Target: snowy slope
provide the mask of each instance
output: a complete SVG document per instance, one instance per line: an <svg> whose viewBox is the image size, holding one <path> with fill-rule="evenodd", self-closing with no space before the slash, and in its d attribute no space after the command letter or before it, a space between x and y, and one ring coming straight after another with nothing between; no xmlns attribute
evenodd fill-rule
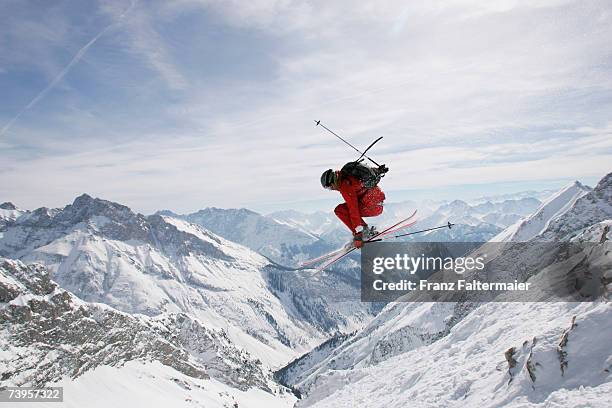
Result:
<svg viewBox="0 0 612 408"><path fill-rule="evenodd" d="M364 328L349 338L344 339L331 350L322 355L315 350L318 355L312 359L308 356L302 356L301 361L310 360L307 365L301 365L297 366L293 363L279 372L284 384L295 388L304 394L319 393L318 386L325 383L325 379L332 373L342 371L351 371L357 368L372 365L401 353L422 345L438 337L446 330L454 312L454 305L450 303L391 303Z"/></svg>
<svg viewBox="0 0 612 408"><path fill-rule="evenodd" d="M102 366L122 367L126 363L134 360L159 362L194 379L214 378L230 387L245 391L255 388L273 394L280 389L273 383L269 370L250 354L235 346L224 331L204 326L200 321L185 314L165 314L154 317L127 314L102 304L85 302L59 287L50 277L48 270L40 265L27 266L18 261L0 259L0 377L2 386L40 386L63 379L73 379Z"/></svg>
<svg viewBox="0 0 612 408"><path fill-rule="evenodd" d="M179 215L164 211L159 214L165 214L197 224L212 232L229 240L243 245L260 253L281 264L296 264L303 260L318 256L332 249L331 245L313 233L301 228L297 228L289 223L276 220L246 209L223 209L211 207L189 214Z"/></svg>
<svg viewBox="0 0 612 408"><path fill-rule="evenodd" d="M546 229L542 233L542 239L549 240L566 240L581 233L586 228L594 224L607 219L612 219L612 173L610 173L600 180L594 189L577 199L570 209L551 220L548 224Z"/></svg>
<svg viewBox="0 0 612 408"><path fill-rule="evenodd" d="M8 225L12 223L23 214L27 213L27 211L21 210L14 205L13 203L9 202L5 202L0 204L0 234L2 234L2 230Z"/></svg>
<svg viewBox="0 0 612 408"><path fill-rule="evenodd" d="M498 234L505 228L511 225L521 218L530 214L540 205L540 201L534 198L509 199L498 202L488 201L474 205L461 200L456 200L442 205L428 217L421 218L418 225L420 229L436 227L450 221L456 225L453 230L442 229L431 232L421 236L410 238L414 240L436 242L462 241L467 242L486 242Z"/></svg>
<svg viewBox="0 0 612 408"><path fill-rule="evenodd" d="M322 239L333 244L336 247L343 245L351 238L351 233L342 222L338 220L333 211L335 207L331 206L328 211L319 211L311 213L305 213L293 210L278 211L268 215L278 221L317 235ZM390 225L412 214L415 209L418 209L420 217L424 217L432 213L439 203L435 202L422 202L406 201L404 202L389 202L385 203L384 211L380 216L371 218L365 218L366 222L381 227ZM340 195L337 199L341 200Z"/></svg>
<svg viewBox="0 0 612 408"><path fill-rule="evenodd" d="M540 205L540 201L535 198L522 196L514 199L505 199L493 202L487 201L472 205L460 200L455 200L451 202L422 201L418 202L412 201L386 203L383 214L374 218L366 218L366 221L378 226L390 225L418 210L418 223L415 229L424 229L444 224L448 221L458 224L455 231L438 231L430 234L414 236L409 240L426 241L462 241L482 242L487 241L502 230L523 217L530 214ZM344 225L339 222L331 210L327 213L317 212L308 214L292 210L276 212L268 215L278 221L317 235L323 239L336 245L341 245L350 239L350 234Z"/></svg>
<svg viewBox="0 0 612 408"><path fill-rule="evenodd" d="M576 181L560 190L546 199L534 213L510 226L491 240L498 242L506 242L508 241L521 242L529 241L546 230L551 221L562 216L565 213L576 203L576 201L588 193L591 189Z"/></svg>
<svg viewBox="0 0 612 408"><path fill-rule="evenodd" d="M612 390L612 356L608 342L612 335L612 310L607 303L600 302L595 304L549 303L526 304L514 303L489 303L481 305L453 328L449 335L432 344L416 347L412 350L378 365L347 371L334 371L320 378L315 390L299 403L298 407L402 407L406 406L485 407L520 406L524 407L567 406L609 407Z"/></svg>
<svg viewBox="0 0 612 408"><path fill-rule="evenodd" d="M513 193L497 194L479 197L473 200L469 200L471 204L480 204L488 202L497 203L509 200L510 201L515 201L525 199L535 199L540 201L545 199L554 193L555 193L555 190L527 190Z"/></svg>
<svg viewBox="0 0 612 408"><path fill-rule="evenodd" d="M610 219L594 224L584 229L580 234L576 236L571 238L571 242L597 242L602 243L606 241L612 241L612 215Z"/></svg>
<svg viewBox="0 0 612 408"><path fill-rule="evenodd" d="M19 403L19 407L44 408L76 408L89 407L94 408L146 406L152 408L182 407L189 408L232 408L236 407L245 408L289 408L293 406L296 399L292 394L282 390L272 394L259 389L251 389L244 391L231 387L214 379L199 379L188 376L172 368L155 361L147 363L139 361L130 361L120 368L109 366L101 366L84 374L73 381L66 379L48 385L63 387L64 402L34 403Z"/></svg>
<svg viewBox="0 0 612 408"><path fill-rule="evenodd" d="M612 354L605 340L612 337L608 322L612 317L612 308L605 302L579 304L568 302L530 303L474 303L469 298L457 303L423 303L415 302L390 304L365 328L339 345L335 350L326 352L315 364L309 363L303 369L291 370L285 379L287 384L300 390L305 397L298 406L404 406L408 404L439 406L467 405L504 406L517 397L532 403L555 399L554 393L565 388L573 389L582 386L597 386L612 379L609 372L612 364ZM602 249L588 252L586 263L612 263L609 241L604 240L600 242ZM570 332L567 347L560 342L574 315L581 329ZM515 346L510 357L518 361L517 367L504 365L504 352ZM587 232L599 237L602 232L609 234L609 221ZM537 273L529 280L543 290L551 282L539 279ZM537 262L541 253L526 254L520 262ZM609 269L602 282L608 282L608 294L612 289L612 276ZM603 406L605 391L598 389L594 397ZM570 391L570 400L580 396ZM517 260L515 254L509 254L512 262ZM600 325L607 325L605 330L599 331Z"/></svg>
<svg viewBox="0 0 612 408"><path fill-rule="evenodd" d="M314 234L318 236L322 236L336 228L341 226L340 222L335 216L332 211L319 211L311 213L304 213L294 210L284 210L268 214L268 217L272 218L278 222L286 224L310 234Z"/></svg>
<svg viewBox="0 0 612 408"><path fill-rule="evenodd" d="M398 356L416 349L428 346L450 335L458 324L473 313L481 300L477 291L474 295L458 294L448 300L458 300L447 303L434 303L420 302L412 295L407 296L406 302L388 304L378 316L363 329L345 340L334 349L328 352L314 364L310 363L302 368L289 366L289 371L282 369L284 383L296 388L306 395L318 395L322 393L319 387L328 387L327 380L329 376L342 372L348 372L380 364L389 360L397 361ZM598 237L598 247L590 247L582 253L568 258L561 249L554 253L544 253L539 249L532 251L526 251L524 246L517 248L518 251L508 250L502 254L496 255L492 252L486 251L491 256L486 263L495 261L499 265L520 263L529 272L528 277L533 287L540 291L542 300L550 299L551 280L551 275L544 279L540 279L538 273L544 267L550 265L546 259L553 259L570 270L582 263L594 265L612 265L612 255L609 242L601 238L603 233L609 234L609 222L605 222L588 230L588 236L584 234L584 239L590 239L591 235ZM601 277L601 284L612 281L609 269L608 274ZM490 316L493 322L497 319L503 321L511 315ZM506 276L509 281L520 276ZM499 270L509 270L500 266Z"/></svg>
<svg viewBox="0 0 612 408"><path fill-rule="evenodd" d="M306 356L301 359L309 362L302 367L293 364L276 374L282 375L285 383L300 390L307 397L301 404L308 406L335 394L323 406L382 406L386 404L401 406L416 401L425 406L452 406L454 397L446 399L445 389L437 388L431 392L421 389L431 386L431 382L419 382L420 378L433 375L438 377L446 375L448 369L457 370L455 383L461 375L461 367L471 367L472 344L479 344L478 351L497 352L489 347L504 332L498 329L496 337L480 337L481 329L470 328L453 338L459 327L469 321L483 321L482 327L502 327L512 323L517 331L523 330L526 336L545 336L550 343L552 338L546 330L561 331L574 313L585 312L588 320L594 318L594 326L611 317L607 303L592 316L584 306L568 303L530 304L486 304L479 306L467 297L457 303L422 303L414 302L389 304L370 324L323 355L317 353L311 360ZM576 257L580 262L593 265L610 264L612 255L609 249L611 215L602 209L610 196L609 175L599 184L593 197L578 200L566 213L565 222L568 230L576 231L573 240L599 243L596 249L585 251L583 255ZM524 252L518 247L519 252L509 251L494 261L510 264L518 262L527 267L534 285L546 291L551 281L538 279L537 273L545 264L543 254L538 251ZM610 352L594 346L587 368L597 371L599 362L610 360ZM389 378L382 374L392 370L408 380L405 386L383 385ZM541 402L558 392L567 384L564 379L549 386L539 398ZM472 385L462 387L456 383L448 388L460 404ZM574 379L588 385L598 385L596 377L581 371ZM440 352L451 346L454 352L466 360L458 361ZM358 388L373 389L369 384L375 384L381 392L373 392L371 398ZM488 402L491 406L502 406L509 401L494 398ZM566 316L563 324L557 319L555 328L547 325L554 321L551 317ZM600 282L610 291L610 272ZM400 390L411 389L410 397L402 398ZM528 386L516 390L516 394L527 395ZM565 254L548 254L561 262ZM542 308L540 313L527 314L534 307ZM393 399L380 398L383 392L392 395ZM488 399L489 388L479 396ZM601 390L597 390L595 398L601 398ZM585 229L584 222L595 223ZM414 356L415 361L410 360L406 355ZM480 361L479 368L488 363ZM570 392L572 398L580 398ZM581 210L572 210L579 205ZM422 390L424 397L418 398ZM528 315L523 321L522 314Z"/></svg>
<svg viewBox="0 0 612 408"><path fill-rule="evenodd" d="M294 360L282 369L275 373L275 378L282 384L288 385L291 384L295 385L301 383L322 361L326 360L335 349L353 334L339 334L332 337L301 357Z"/></svg>
<svg viewBox="0 0 612 408"><path fill-rule="evenodd" d="M55 279L61 286L87 301L105 303L125 312L154 316L166 312L184 312L216 328L225 330L234 343L248 350L267 364L275 366L287 361L325 339L328 334L340 330L354 330L370 318L367 306L355 302L357 283L350 284L338 279L310 284L307 275L294 276L289 286L287 271L279 269L262 256L242 246L223 239L196 225L182 220L156 215L147 217L134 213L125 206L83 195L63 209L51 210L42 208L20 217L5 230L0 242L0 255L30 262L40 262L49 267ZM325 286L340 296L312 297L308 291Z"/></svg>
<svg viewBox="0 0 612 408"><path fill-rule="evenodd" d="M9 202L5 202L0 204L0 219L13 221L17 218L22 214L26 212L25 211L18 209L13 203Z"/></svg>

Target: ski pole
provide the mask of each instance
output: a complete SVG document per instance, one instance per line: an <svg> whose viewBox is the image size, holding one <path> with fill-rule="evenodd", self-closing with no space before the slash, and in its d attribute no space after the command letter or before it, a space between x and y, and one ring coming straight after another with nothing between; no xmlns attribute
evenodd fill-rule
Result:
<svg viewBox="0 0 612 408"><path fill-rule="evenodd" d="M457 224L450 223L450 221L445 225L443 225L426 229L403 234L396 235L383 238L375 239L368 242L375 242L396 238L412 235L430 231L445 228L451 229L451 227Z"/></svg>
<svg viewBox="0 0 612 408"><path fill-rule="evenodd" d="M372 147L379 141L384 137L382 136L381 136L374 141L368 146L357 160L358 161L362 159L362 157L364 157L368 150Z"/></svg>
<svg viewBox="0 0 612 408"><path fill-rule="evenodd" d="M340 136L327 127L323 124L322 124L320 120L315 120L316 126L320 125L326 130L352 148L370 161L377 166L380 167L380 165L368 156L365 156L365 152L362 153L362 152L350 143ZM376 142L381 139L380 138L370 145L370 148Z"/></svg>

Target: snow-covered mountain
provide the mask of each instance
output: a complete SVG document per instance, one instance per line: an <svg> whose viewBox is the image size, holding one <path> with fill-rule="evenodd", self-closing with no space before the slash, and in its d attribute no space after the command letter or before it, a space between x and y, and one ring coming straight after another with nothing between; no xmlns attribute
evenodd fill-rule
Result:
<svg viewBox="0 0 612 408"><path fill-rule="evenodd" d="M499 233L505 228L525 216L532 213L540 205L540 201L534 198L521 198L517 199L511 199L495 202L488 201L478 204L470 204L461 200L456 200L441 205L430 215L421 219L418 224L420 230L443 225L449 220L456 225L451 229L439 229L420 235L408 237L404 240L409 241L448 242L462 241L467 242L486 242Z"/></svg>
<svg viewBox="0 0 612 408"><path fill-rule="evenodd" d="M359 367L352 370L331 371L319 377L314 389L298 402L298 407L402 407L406 406L483 407L542 407L549 406L605 408L609 406L612 389L612 361L609 344L612 333L610 306L604 302L578 304L568 303L491 303L480 306L467 316L447 335L434 342L424 343L418 341L413 349L379 364Z"/></svg>
<svg viewBox="0 0 612 408"><path fill-rule="evenodd" d="M489 224L494 225L500 228L504 228L512 224L518 219L533 212L540 205L540 201L534 198L524 198L516 200L507 200L495 203L489 201L475 205L471 205L464 201L460 200L455 200L449 203L441 205L435 212L421 221L421 224L427 227L439 225L451 219L453 223L475 226L482 224Z"/></svg>
<svg viewBox="0 0 612 408"><path fill-rule="evenodd" d="M403 238L404 241L443 242L453 242L457 241L470 242L486 242L506 227L524 216L530 214L541 202L534 198L525 197L517 199L510 199L494 202L488 201L477 204L470 204L461 200L454 200L450 202L435 203L435 206L416 205L419 209L418 218L418 223L414 228L418 230L426 229L444 225L449 221L456 225L451 229L439 229L423 234Z"/></svg>
<svg viewBox="0 0 612 408"><path fill-rule="evenodd" d="M577 181L563 188L546 199L534 213L525 218L518 221L498 235L493 238L494 241L501 242L511 241L518 242L524 242L532 239L546 230L551 222L551 221L560 217L572 208L575 202L592 190L588 187L583 185Z"/></svg>
<svg viewBox="0 0 612 408"><path fill-rule="evenodd" d="M526 198L529 199L533 198L542 201L548 197L556 192L556 190L528 190L511 193L499 194L488 195L479 197L470 201L470 204L480 204L488 202L497 203L509 200L510 201L514 201L524 199Z"/></svg>
<svg viewBox="0 0 612 408"><path fill-rule="evenodd" d="M532 213L542 203L537 199L533 197L522 196L517 198L508 198L497 201L487 201L471 204L461 200L455 200L451 202L427 201L417 201L392 202L386 203L384 211L382 215L371 220L375 225L382 226L390 225L401 219L410 215L414 210L418 210L418 223L415 229L425 229L445 224L449 221L457 224L454 230L439 230L428 234L411 237L410 240L421 241L460 241L485 242L516 221ZM293 210L270 213L269 217L309 233L315 234L323 239L336 245L341 245L350 239L350 234L344 225L330 212L301 213Z"/></svg>
<svg viewBox="0 0 612 408"><path fill-rule="evenodd" d="M211 406L224 406L229 402L248 400L247 394L262 399L272 406L289 406L293 399L285 390L273 381L270 371L249 353L233 345L224 330L212 329L186 314L164 314L153 317L124 313L104 304L85 302L59 287L51 278L48 270L40 265L27 266L19 261L0 259L0 374L2 386L50 386L65 385L70 388L81 382L89 383L86 391L65 394L65 401L74 406L91 405L81 395L87 393L92 398L105 371L128 381L121 384L131 392L131 398L151 399L146 390L131 385L138 382L133 374L136 369L149 381L157 376L156 385L173 390L163 397L174 406L184 403L186 390L199 389L199 398L210 401ZM114 393L108 391L119 388L116 380L107 379L99 391L104 393L102 400L106 405Z"/></svg>
<svg viewBox="0 0 612 408"><path fill-rule="evenodd" d="M561 212L548 222L545 230L541 233L542 239L549 240L566 240L580 234L587 228L603 220L612 219L612 172L600 180L594 189L590 190L585 194L576 199L574 204L566 211Z"/></svg>
<svg viewBox="0 0 612 408"><path fill-rule="evenodd" d="M268 214L269 217L281 223L286 224L303 231L308 234L314 234L318 236L323 236L334 230L336 228L341 226L341 223L333 213L333 211L318 211L310 213L305 213L294 210L283 210Z"/></svg>
<svg viewBox="0 0 612 408"><path fill-rule="evenodd" d="M305 213L293 210L278 211L268 215L279 222L287 224L300 229L309 233L315 234L324 240L331 243L336 247L341 246L351 239L351 235L349 231L346 227L335 215L332 207L328 212L320 211L309 213ZM381 227L393 224L399 220L407 217L412 214L416 208L419 212L419 217L423 217L432 213L434 209L438 207L439 203L427 201L420 202L408 201L403 202L386 203L383 213L379 216L375 218L365 218L366 221Z"/></svg>
<svg viewBox="0 0 612 408"><path fill-rule="evenodd" d="M12 222L22 215L26 212L17 208L13 203L9 202L5 202L0 205L0 232L4 226Z"/></svg>
<svg viewBox="0 0 612 408"><path fill-rule="evenodd" d="M296 400L295 396L284 391L274 394L255 388L244 391L229 386L213 378L207 379L199 379L186 375L172 367L164 365L157 361L147 362L132 360L120 367L110 366L100 366L74 379L65 378L51 385L64 387L64 404L53 402L48 404L39 402L32 404L22 403L18 406L35 408L40 407L77 407L100 408L116 407L185 408L201 407L210 408L292 408Z"/></svg>
<svg viewBox="0 0 612 408"><path fill-rule="evenodd" d="M612 355L605 339L612 337L608 322L612 317L612 310L605 299L592 303L553 302L531 303L479 303L478 298L463 297L454 302L440 303L409 302L388 304L366 327L328 347L323 346L291 363L276 374L283 383L299 390L305 398L299 402L298 406L477 406L506 406L514 403L524 406L559 403L567 407L582 401L587 406L608 406L611 385ZM548 233L578 242L592 242L595 246L572 258L562 251L544 256L538 251L510 250L489 261L513 264L520 261L528 273L520 278L527 279L544 293L550 290L550 281L540 279L538 273L546 263L546 258L565 263L568 271L579 265L608 265L612 263L611 238L612 213L609 209L612 192L611 173L592 191L575 200L562 217L556 219L539 237L543 240ZM609 295L612 290L612 271L608 269L596 282Z"/></svg>
<svg viewBox="0 0 612 408"><path fill-rule="evenodd" d="M209 327L225 330L232 341L269 365L275 366L308 349L336 331L354 330L370 318L369 306L354 301L358 296L358 282L351 282L348 278L331 274L313 282L308 272L288 271L249 249L224 239L192 223L162 215L142 216L119 204L83 195L63 209L40 209L24 214L5 226L0 239L0 255L29 263L38 262L46 265L59 285L86 301L104 303L124 312L154 316L164 313L185 313L206 323Z"/></svg>
<svg viewBox="0 0 612 408"><path fill-rule="evenodd" d="M181 217L166 211L144 217L119 204L82 195L65 208L22 211L7 203L0 210L0 256L21 260L0 260L0 385L53 383L65 386L74 406L87 404L87 393L98 392L108 401L139 403L147 392L166 406L291 406L296 398L273 381L271 371L294 359L274 376L303 396L297 406L506 406L571 405L600 406L610 391L612 359L606 342L611 311L607 303L481 303L477 297L446 303L405 302L388 304L375 316L383 305L360 303L355 261L322 274L288 269L274 261L296 261L311 250L315 253L347 233L331 213L312 215L291 211L264 216L245 210L208 209ZM530 196L468 203L460 200L440 203L390 203L377 223L385 225L419 208L419 227L426 228L449 220L458 224L452 229L426 234L419 240L484 241L520 218L526 221L542 210L548 217L534 240L567 240L596 243L595 249L580 256L579 262L600 265L609 261L612 220L612 175L608 175L591 191L558 192L543 203ZM520 277L542 286L537 274L543 257L534 251L519 254L530 273ZM117 388L117 379L131 385L134 395ZM596 282L609 290L612 280L608 273ZM495 260L514 264L517 251Z"/></svg>
<svg viewBox="0 0 612 408"><path fill-rule="evenodd" d="M314 257L332 249L331 243L321 239L316 233L295 226L290 223L282 222L247 209L223 209L211 207L190 214L178 215L166 210L157 213L185 220L197 224L214 233L231 241L241 244L258 252L281 264L295 264L300 261Z"/></svg>

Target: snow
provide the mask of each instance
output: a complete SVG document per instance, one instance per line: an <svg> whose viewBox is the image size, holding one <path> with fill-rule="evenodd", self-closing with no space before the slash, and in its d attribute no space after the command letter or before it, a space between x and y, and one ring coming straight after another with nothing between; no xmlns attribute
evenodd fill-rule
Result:
<svg viewBox="0 0 612 408"><path fill-rule="evenodd" d="M309 234L320 236L341 225L337 218L330 212L319 211L312 213L304 213L293 210L287 210L285 211L280 211L269 214L268 216L280 223L296 228Z"/></svg>
<svg viewBox="0 0 612 408"><path fill-rule="evenodd" d="M304 274L275 270L268 259L252 250L223 238L191 222L167 216L154 215L147 218L131 212L127 207L83 195L62 210L39 210L9 226L0 240L0 254L32 263L37 262L47 266L58 284L86 301L105 303L127 313L155 316L161 313L187 313L205 322L212 328L224 330L236 345L250 351L269 367L277 368L324 340L329 334L339 330L356 330L370 319L369 306L353 301L343 301L344 296L337 293L356 293L356 287L343 282L346 278L330 275L315 284ZM36 220L45 214L49 216L40 227ZM321 294L321 299L311 297L309 289Z"/></svg>
<svg viewBox="0 0 612 408"><path fill-rule="evenodd" d="M509 241L520 242L525 242L532 239L546 230L551 221L558 218L571 209L578 199L587 194L591 190L578 182L568 185L546 199L536 211L532 215L520 220L493 238L492 241L497 242L505 242Z"/></svg>
<svg viewBox="0 0 612 408"><path fill-rule="evenodd" d="M288 371L284 382L301 390L305 398L298 402L298 407L338 407L467 406L490 407L519 406L523 407L552 406L611 406L612 350L609 346L612 335L612 308L605 298L596 303L578 303L543 301L538 303L492 302L482 304L428 303L391 303L363 329L324 353L316 352L303 358L308 363ZM519 231L522 238L537 232L533 239L558 239L599 244L577 257L602 270L610 263L609 239L612 222L612 175L607 175L592 192L578 183L568 186L546 200L525 226L520 223L509 231L508 237ZM536 273L529 280L537 286L550 284L546 278ZM527 252L521 254L522 262L529 259L538 260L541 254ZM455 209L466 208L461 202L449 205ZM608 273L601 276L603 283L611 278Z"/></svg>
<svg viewBox="0 0 612 408"><path fill-rule="evenodd" d="M18 209L12 210L4 209L0 208L0 220L6 220L13 221L15 220L25 212L23 211Z"/></svg>
<svg viewBox="0 0 612 408"><path fill-rule="evenodd" d="M195 213L182 215L171 214L172 217L196 224L218 235L254 250L281 264L294 264L305 258L310 257L314 251L320 251L331 247L328 243L320 239L317 235L295 226L257 213L246 209L222 209L214 208L206 208ZM162 215L168 215L170 212L161 212Z"/></svg>
<svg viewBox="0 0 612 408"><path fill-rule="evenodd" d="M339 370L347 371L377 363L404 351L412 349L423 344L421 336L428 334L432 335L444 329L445 323L452 314L453 310L453 305L449 303L391 303L363 329L339 345L333 350L322 355L320 361L311 361L303 372L295 372L293 378L287 378L287 383L305 392L319 392L311 390L328 375Z"/></svg>
<svg viewBox="0 0 612 408"><path fill-rule="evenodd" d="M571 239L572 242L602 242L606 240L612 241L612 220L605 220L591 226L587 228L580 234L576 236Z"/></svg>
<svg viewBox="0 0 612 408"><path fill-rule="evenodd" d="M373 366L329 372L314 385L306 398L298 403L299 407L350 407L359 406L378 407L429 406L475 406L484 407L519 406L545 406L553 401L565 401L569 407L586 400L594 406L609 406L610 401L612 356L608 341L612 338L612 328L609 324L612 314L609 303L487 303L476 309L452 329L449 335L434 343L421 346ZM577 327L570 331L566 349L568 366L564 374L561 373L557 347L564 330L569 329L572 316L576 316ZM511 378L504 354L511 346L518 350L515 357L518 361ZM535 382L531 379L527 368L530 363L535 367Z"/></svg>
<svg viewBox="0 0 612 408"><path fill-rule="evenodd" d="M204 241L212 243L212 244L222 246L225 253L233 257L243 258L247 255L253 263L259 267L261 267L269 263L266 258L253 251L246 250L244 246L240 245L216 235L214 235L197 224L191 223L180 219L169 217L162 217L166 222L175 226L180 230L195 236Z"/></svg>
<svg viewBox="0 0 612 408"><path fill-rule="evenodd" d="M130 361L122 367L101 366L85 373L74 380L66 379L47 386L63 387L63 402L38 402L32 403L20 402L19 407L48 408L115 407L120 408L146 406L152 408L182 407L225 408L237 406L243 408L287 408L292 407L296 399L292 394L286 393L276 395L254 388L245 392L230 387L214 379L196 379L185 375L168 366L155 362Z"/></svg>
<svg viewBox="0 0 612 408"><path fill-rule="evenodd" d="M227 365L205 366L212 379L193 378L157 361L132 360L123 365L88 367L76 379L64 378L56 385L64 386L65 403L48 406L123 406L290 407L297 400L282 387L250 387L247 392L231 386L227 379L240 364L244 351L263 362L263 370L257 373L271 383L269 368L277 368L333 335L333 330L356 331L352 334L340 334L296 361L282 373L283 381L304 393L297 407L399 407L410 406L481 407L610 406L612 359L610 348L612 311L608 303L485 303L458 312L459 303L389 303L374 319L345 282L356 277L331 273L313 276L307 271L286 273L272 266L267 258L245 246L288 259L298 259L321 233L326 239L347 234L331 214L277 213L268 218L247 210L211 210L197 213L200 222L166 213L146 217L131 212L127 207L83 195L63 210L40 209L13 219L2 228L0 253L47 265L60 285L82 298L74 303L93 310L90 302L102 302L100 310L120 309L123 314L159 331L173 313L182 312L216 333L215 348L198 348L203 337L194 336L184 349L187 357L209 362L216 352ZM490 237L519 217L526 217L500 234L502 240L525 240L549 235L562 239L602 243L610 238L612 200L603 187L593 192L576 182L546 199L532 215L527 215L539 201L529 197L484 200L476 204L458 200L448 203L429 203L421 213L423 227L450 219L465 225L452 231ZM5 360L37 355L32 348L1 344L0 357ZM51 366L62 352L89 350L88 344L59 345L42 359ZM23 294L0 306L0 311L46 298ZM416 203L389 204L385 216L394 219ZM23 289L22 284L6 275L1 277L5 287ZM202 226L214 215L218 235ZM598 249L587 260L594 263L607 261ZM100 311L82 319L81 323L100 321ZM287 243L296 244L297 252L287 249ZM193 326L185 325L182 329L191 334ZM247 246L230 241L233 236Z"/></svg>
<svg viewBox="0 0 612 408"><path fill-rule="evenodd" d="M612 219L612 172L600 180L594 189L587 194L577 200L569 210L558 217L552 219L547 228L541 235L543 240L567 240L581 233L584 229L602 221Z"/></svg>

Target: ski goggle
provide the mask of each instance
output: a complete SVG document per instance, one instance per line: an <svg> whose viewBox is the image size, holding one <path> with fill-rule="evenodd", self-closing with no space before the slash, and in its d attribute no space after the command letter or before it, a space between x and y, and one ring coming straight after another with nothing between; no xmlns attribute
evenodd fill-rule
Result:
<svg viewBox="0 0 612 408"><path fill-rule="evenodd" d="M327 189L331 189L336 182L337 176L336 178L336 174L332 169L328 169L322 174L321 179L321 183L323 187Z"/></svg>

